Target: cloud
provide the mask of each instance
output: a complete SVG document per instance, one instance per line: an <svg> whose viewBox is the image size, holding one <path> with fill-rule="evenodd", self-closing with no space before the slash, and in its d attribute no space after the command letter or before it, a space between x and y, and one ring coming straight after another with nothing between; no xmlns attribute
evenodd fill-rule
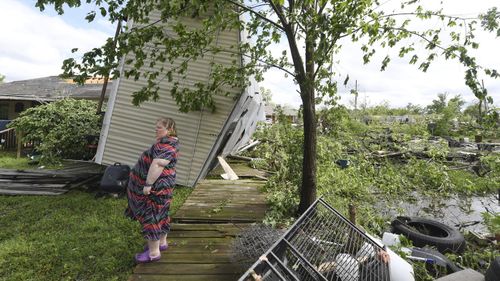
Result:
<svg viewBox="0 0 500 281"><path fill-rule="evenodd" d="M90 25L83 19L86 9L94 9L92 5L76 10L67 9L64 17L58 16L48 10L42 13L35 8L32 1L24 0L0 0L0 26L2 26L2 35L0 39L0 73L6 76L7 81L19 80L60 74L63 59L75 55L70 53L71 48L78 47L81 52L76 55L102 44L106 38L113 35L115 27L100 18ZM341 103L348 105L353 98L348 92L354 88L354 81L358 81L359 98L367 100L372 106L386 100L393 106L404 106L409 103L426 105L436 98L438 93L447 92L452 95L461 94L468 102L476 99L464 84L464 68L457 63L439 59L432 64L427 73L423 73L414 65L408 65L409 58L397 58L397 50L388 51L379 49L371 63L364 66L359 46L346 41L342 50L336 58L340 62L334 66L338 75L332 78L339 82L338 87ZM298 87L293 82L292 77L284 77L284 73L277 70L270 70L265 76L265 81L260 85L271 90L275 103L292 105L297 108L301 103L300 96L297 92ZM475 53L479 63L488 67L499 68L500 58L497 54L500 46L499 39L487 32L477 32L477 40L480 44L480 49ZM444 0L445 12L458 16L474 16L498 4L498 0L483 0L472 3L468 0ZM500 80L484 79L484 82L497 105L500 101ZM380 72L380 63L386 54L392 54L392 60L385 72ZM386 1L382 8L386 9L400 1ZM279 55L286 45L277 46L272 52ZM348 73L350 80L346 88L342 83ZM432 3L425 0L425 4Z"/></svg>
<svg viewBox="0 0 500 281"><path fill-rule="evenodd" d="M51 16L38 12L34 7L23 4L18 1L8 0L1 0L0 5L0 26L2 26L2 35L0 39L0 73L6 76L7 81L19 80L60 74L63 60L71 56L79 57L84 52L103 43L111 35L100 30L73 26L67 23L59 16ZM72 48L79 48L81 52L74 54L70 52Z"/></svg>
<svg viewBox="0 0 500 281"><path fill-rule="evenodd" d="M354 88L356 79L358 83L359 98L366 99L369 104L374 105L387 101L393 106L401 107L411 103L424 106L430 104L437 94L446 92L452 95L460 94L468 103L476 100L470 89L465 85L464 78L465 68L457 61L445 60L442 56L437 58L425 73L419 70L417 65L409 65L409 58L398 58L399 49L389 50L378 48L376 53L371 62L365 65L362 60L362 54L359 43L355 44L346 39L340 52L335 59L339 61L334 67L336 74L334 78L338 83L338 89L342 104L349 105L353 99L350 90ZM299 95L295 93L297 87L291 82L291 78L284 79L282 75L272 72L266 76L263 86L271 90L273 94L273 101L280 103L284 102L296 106L301 104ZM500 46L500 39L487 32L476 30L475 35L480 47L472 53L477 58L477 62L484 67L497 68L500 64L500 58L497 54ZM444 5L445 13L457 16L475 16L479 13L484 13L487 9L496 5L495 0L487 0L472 4L466 0L445 0ZM498 105L500 101L500 80L482 77L483 81L489 92ZM381 62L386 55L390 55L391 62L385 71L380 71ZM413 25L417 28L423 28L430 23L424 22ZM420 50L420 57L425 57L429 54L424 50ZM346 87L343 83L348 74L350 79ZM397 5L398 1L386 2ZM441 22L431 21L430 24L436 24Z"/></svg>

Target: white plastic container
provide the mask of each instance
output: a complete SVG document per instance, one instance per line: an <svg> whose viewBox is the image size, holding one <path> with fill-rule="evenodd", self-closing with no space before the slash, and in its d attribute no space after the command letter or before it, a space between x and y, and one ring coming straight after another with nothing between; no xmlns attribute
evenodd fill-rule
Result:
<svg viewBox="0 0 500 281"><path fill-rule="evenodd" d="M387 246L398 246L400 243L399 235L387 232L384 232L383 235L382 239L382 243Z"/></svg>
<svg viewBox="0 0 500 281"><path fill-rule="evenodd" d="M412 265L411 265L406 261L398 255L388 248L387 251L390 257L389 267L390 275L390 280L405 281L414 281L414 274Z"/></svg>
<svg viewBox="0 0 500 281"><path fill-rule="evenodd" d="M413 268L412 265L402 258L397 254L387 247L386 250L390 257L389 265L390 277L390 281L415 281ZM384 233L384 235L386 242L390 243L395 241L399 242L399 236L391 233ZM367 233L365 234L381 246L385 245L389 246L379 239L372 236Z"/></svg>

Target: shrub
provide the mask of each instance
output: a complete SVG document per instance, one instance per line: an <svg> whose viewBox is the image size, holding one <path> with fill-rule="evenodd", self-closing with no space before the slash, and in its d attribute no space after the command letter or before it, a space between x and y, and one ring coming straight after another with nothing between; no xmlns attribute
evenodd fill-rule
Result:
<svg viewBox="0 0 500 281"><path fill-rule="evenodd" d="M23 137L22 141L39 143L35 150L41 154L41 164L51 164L59 162L64 158L81 159L85 157L88 152L85 147L87 141L86 136L91 135L99 135L100 129L99 116L95 114L96 105L95 101L68 99L63 99L54 102L31 108L25 111L8 126L23 132Z"/></svg>

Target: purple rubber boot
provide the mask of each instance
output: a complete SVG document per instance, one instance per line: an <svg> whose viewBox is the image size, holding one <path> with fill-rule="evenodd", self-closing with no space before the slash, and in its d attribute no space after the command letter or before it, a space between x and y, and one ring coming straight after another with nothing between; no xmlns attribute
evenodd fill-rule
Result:
<svg viewBox="0 0 500 281"><path fill-rule="evenodd" d="M137 263L148 263L158 261L161 259L161 253L159 256L155 257L150 257L149 252L149 250L146 250L143 252L135 255L135 259Z"/></svg>

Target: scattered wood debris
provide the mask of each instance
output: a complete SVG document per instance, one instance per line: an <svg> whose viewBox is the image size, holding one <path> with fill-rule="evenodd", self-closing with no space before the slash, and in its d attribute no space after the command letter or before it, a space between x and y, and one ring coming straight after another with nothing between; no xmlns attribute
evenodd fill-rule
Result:
<svg viewBox="0 0 500 281"><path fill-rule="evenodd" d="M67 162L66 167L60 170L45 170L39 169L28 170L0 169L0 194L7 195L59 195L65 193L69 190L91 182L100 180L102 176L105 166L90 162Z"/></svg>

